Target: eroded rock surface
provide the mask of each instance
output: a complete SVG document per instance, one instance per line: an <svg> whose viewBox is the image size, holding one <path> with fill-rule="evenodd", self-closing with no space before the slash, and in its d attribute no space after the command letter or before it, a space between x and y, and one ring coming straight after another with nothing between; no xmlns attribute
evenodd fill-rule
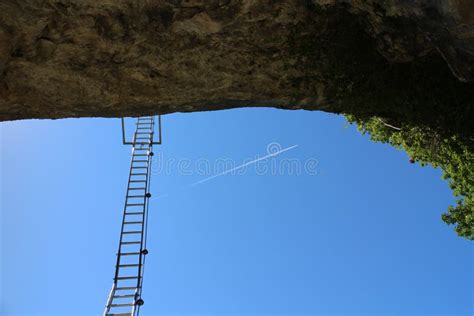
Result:
<svg viewBox="0 0 474 316"><path fill-rule="evenodd" d="M317 110L366 116L379 115L393 122L408 121L465 130L469 129L473 116L474 82L474 2L470 0L315 0L311 1L295 0L268 1L262 0L147 0L1 0L0 5L0 120L96 116L109 117L131 116L254 106Z"/></svg>

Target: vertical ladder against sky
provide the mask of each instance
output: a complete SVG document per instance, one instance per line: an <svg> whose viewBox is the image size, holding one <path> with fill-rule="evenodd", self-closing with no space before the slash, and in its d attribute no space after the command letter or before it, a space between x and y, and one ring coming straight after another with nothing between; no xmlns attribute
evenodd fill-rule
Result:
<svg viewBox="0 0 474 316"><path fill-rule="evenodd" d="M148 253L146 246L148 212L150 193L150 183L153 152L153 144L161 144L161 116L155 123L155 117L151 116L137 118L135 132L131 142L126 141L125 122L122 118L122 130L123 144L132 145L132 154L125 203L123 211L122 223L113 284L106 305L104 316L138 316L140 309L144 302L141 296L142 291L145 257ZM154 141L155 129L156 124L158 128L159 141Z"/></svg>

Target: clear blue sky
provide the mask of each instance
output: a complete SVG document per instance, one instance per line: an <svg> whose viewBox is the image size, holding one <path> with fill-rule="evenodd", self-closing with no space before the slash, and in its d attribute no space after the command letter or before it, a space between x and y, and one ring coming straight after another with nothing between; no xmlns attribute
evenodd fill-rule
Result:
<svg viewBox="0 0 474 316"><path fill-rule="evenodd" d="M293 315L387 315L473 316L474 312L473 244L459 237L440 220L440 215L454 199L439 170L410 164L406 154L385 145L372 143L352 127L346 128L342 117L322 113L265 109L244 109L209 113L177 114L163 117L164 144L154 151L165 161L185 161L184 171L172 165L169 172L155 165L152 189L153 197L149 221L149 249L144 286L142 315ZM119 119L69 119L1 123L1 236L0 315L101 315L112 282L131 148L121 145ZM219 158L232 159L235 165L267 155L267 144L278 142L282 149L297 146L260 164L257 171L252 164L238 174L226 174L195 186L188 186L215 173L198 174L206 160L212 169ZM303 162L317 160L316 174L303 171L299 174L269 171L289 160Z"/></svg>

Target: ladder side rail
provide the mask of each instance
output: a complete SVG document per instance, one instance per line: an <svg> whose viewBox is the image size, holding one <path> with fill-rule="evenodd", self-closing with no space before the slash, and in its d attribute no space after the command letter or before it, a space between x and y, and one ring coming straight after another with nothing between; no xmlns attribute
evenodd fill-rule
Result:
<svg viewBox="0 0 474 316"><path fill-rule="evenodd" d="M143 245L144 249L147 249L146 245L147 243L148 213L149 215L149 200L144 201L146 204L144 214L143 227L143 231L144 235ZM138 278L138 283L137 287L138 295L141 298L145 268L146 256L143 256L143 261L139 266L139 275L142 278ZM147 171L148 177L146 185L146 192L149 193L151 189L151 180L153 156L149 154L148 159ZM151 127L152 132L150 136L151 137L150 142L150 152L154 151L153 150L153 142L154 128L155 122L153 117ZM140 311L141 306L137 306L136 311L136 316L138 316Z"/></svg>
<svg viewBox="0 0 474 316"><path fill-rule="evenodd" d="M108 300L107 298L107 303L105 308L104 315L107 315L110 310L110 306L112 302L113 298L113 297L115 294L116 283L114 279L112 286L112 287L109 293Z"/></svg>
<svg viewBox="0 0 474 316"><path fill-rule="evenodd" d="M137 282L135 293L135 300L141 298L140 284L140 280L142 277L141 272L143 252L144 249L143 244L143 233L145 217L146 208L147 200L146 194L148 193L148 187L147 185L149 180L148 167L145 173L145 179L143 203L143 210L141 228L140 240L139 244L140 244L138 259ZM148 148L147 164L149 164L150 156L150 148ZM137 307L133 306L132 311L132 315L135 316L136 314L136 308ZM144 145L139 146L143 149Z"/></svg>
<svg viewBox="0 0 474 316"><path fill-rule="evenodd" d="M117 283L117 279L119 275L120 267L121 251L125 225L127 208L130 183L132 177L133 169L132 170L135 148L133 145L132 149L131 160L128 179L127 184L126 196L122 219L121 230L117 255L116 266L114 280L114 288L116 287ZM109 313L111 304L108 304L107 307L108 308L107 313L108 311ZM134 140L136 136L137 135L134 135ZM113 294L112 297L113 299Z"/></svg>
<svg viewBox="0 0 474 316"><path fill-rule="evenodd" d="M152 159L152 155L151 154L152 150L153 126L153 117L150 118L149 135L148 144L140 144L140 147L148 150L147 161L147 166L145 174L145 194L143 202L143 213L141 227L140 252L139 253L138 262L137 283L135 295L135 299L141 299L141 295L142 291L141 286L141 282L143 278L142 269L146 255L144 252L145 249L144 244L144 233L146 217L146 213L148 209L148 197L146 196L149 192L150 174L150 167ZM132 315L137 316L139 312L140 306L134 305L132 309Z"/></svg>

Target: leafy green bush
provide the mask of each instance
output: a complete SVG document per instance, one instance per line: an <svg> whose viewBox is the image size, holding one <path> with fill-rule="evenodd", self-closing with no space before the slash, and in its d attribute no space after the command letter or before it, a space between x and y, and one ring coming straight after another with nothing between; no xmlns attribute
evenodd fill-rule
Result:
<svg viewBox="0 0 474 316"><path fill-rule="evenodd" d="M419 162L422 166L429 165L440 168L444 171L443 178L448 180L453 193L457 198L456 206L449 206L447 213L442 215L443 221L450 225L455 225L455 230L457 234L470 240L474 240L474 157L470 140L461 139L457 136L443 136L438 132L427 127L403 126L398 127L391 124L378 117L363 120L347 114L346 119L352 124L357 124L359 130L364 134L370 134L371 139L376 142L388 143L407 152L412 162Z"/></svg>

